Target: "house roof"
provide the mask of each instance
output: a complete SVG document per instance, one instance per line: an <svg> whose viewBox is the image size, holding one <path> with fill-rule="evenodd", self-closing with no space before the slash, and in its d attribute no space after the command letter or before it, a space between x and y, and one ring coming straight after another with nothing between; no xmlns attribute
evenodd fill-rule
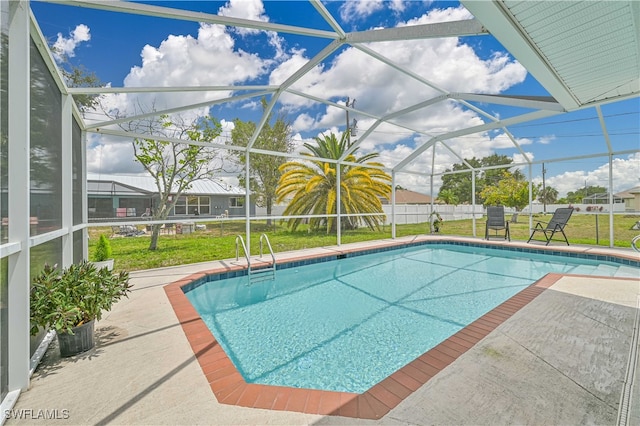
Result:
<svg viewBox="0 0 640 426"><path fill-rule="evenodd" d="M397 189L395 197L396 204L430 204L432 200L431 196L413 191L404 189Z"/></svg>
<svg viewBox="0 0 640 426"><path fill-rule="evenodd" d="M157 188L154 180L151 176L137 175L126 175L87 173L88 189L88 193L105 192L111 192L114 185L118 186L118 193L125 192L138 195L157 193ZM201 179L193 182L190 189L184 191L184 194L231 195L245 195L245 189L228 184L216 179Z"/></svg>
<svg viewBox="0 0 640 426"><path fill-rule="evenodd" d="M640 194L640 186L636 186L636 187L631 188L624 191L614 194L617 197L625 199L631 199L635 198L635 194Z"/></svg>

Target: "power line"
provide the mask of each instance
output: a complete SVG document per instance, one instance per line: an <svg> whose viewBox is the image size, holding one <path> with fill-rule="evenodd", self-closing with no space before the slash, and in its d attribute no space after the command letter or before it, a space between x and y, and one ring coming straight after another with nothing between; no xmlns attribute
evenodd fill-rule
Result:
<svg viewBox="0 0 640 426"><path fill-rule="evenodd" d="M510 128L531 127L535 126L538 127L542 125L557 124L561 124L573 122L588 121L594 120L598 120L597 116L593 117L575 119L559 121L555 121L535 124L520 124L509 126ZM605 118L615 117L629 115L640 115L640 112L626 112L622 113L607 115L602 116Z"/></svg>
<svg viewBox="0 0 640 426"><path fill-rule="evenodd" d="M604 135L601 133L588 133L590 134L584 133L586 134L560 135L554 134L553 136L565 138L590 137L601 137ZM613 136L632 135L640 135L640 130L635 132L608 132L608 134ZM542 137L540 136L518 136L518 138L527 138L532 139Z"/></svg>
<svg viewBox="0 0 640 426"><path fill-rule="evenodd" d="M395 132L378 130L374 130L372 133L395 135L405 135L410 136L416 134L415 132ZM554 134L554 136L561 137L577 137L598 136L602 136L602 133L591 133L589 134L560 135ZM627 132L608 132L609 135L636 135L640 134L640 129L639 131ZM464 135L458 136L454 139L469 139L480 138L484 139L484 137L476 134L471 135ZM539 135L531 136L523 136L517 135L517 138L531 138L529 139L539 138L544 136ZM631 129L620 129L623 130L633 130ZM440 133L445 135L446 133Z"/></svg>

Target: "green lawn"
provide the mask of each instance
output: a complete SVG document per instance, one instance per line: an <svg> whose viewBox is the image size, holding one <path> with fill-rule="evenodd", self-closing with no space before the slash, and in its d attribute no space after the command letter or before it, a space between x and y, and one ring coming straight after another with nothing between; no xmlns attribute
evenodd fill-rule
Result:
<svg viewBox="0 0 640 426"><path fill-rule="evenodd" d="M235 240L237 235L245 235L245 225L243 221L209 223L206 230L184 235L161 234L157 251L148 251L150 236L130 237L110 237L115 261L115 269L131 271L207 261L235 258ZM257 255L259 246L258 242L260 234L267 233L275 253L291 250L336 245L336 236L323 233L310 233L305 230L290 232L278 221L268 227L265 222L251 222L251 252ZM570 220L566 230L570 243L596 245L596 229L595 216L574 214ZM630 247L631 239L640 232L629 229L639 218L635 216L616 215L614 219L615 247ZM386 226L377 233L364 229L342 232L342 243L391 238L391 226ZM473 236L472 221L468 220L445 221L440 231L444 235ZM520 216L518 223L510 223L512 240L526 241L529 237L528 216ZM396 236L402 236L424 234L430 231L427 223L421 224L401 224L396 227ZM604 215L599 217L599 246L609 247L609 217ZM91 259L99 234L111 235L111 228L89 228L89 255ZM476 220L476 236L484 237L484 220ZM534 219L549 220L551 216L535 215Z"/></svg>

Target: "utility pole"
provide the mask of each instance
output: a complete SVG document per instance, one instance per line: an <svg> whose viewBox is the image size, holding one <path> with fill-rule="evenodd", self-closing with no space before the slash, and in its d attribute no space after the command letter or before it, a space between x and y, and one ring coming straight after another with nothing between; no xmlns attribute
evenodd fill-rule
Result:
<svg viewBox="0 0 640 426"><path fill-rule="evenodd" d="M585 187L584 196L582 201L584 202L584 198L585 200L588 196L588 190L587 183L587 179L585 179Z"/></svg>
<svg viewBox="0 0 640 426"><path fill-rule="evenodd" d="M542 163L542 189L543 209L543 213L546 214L546 197L547 199L545 180L545 174L546 172L544 163Z"/></svg>
<svg viewBox="0 0 640 426"><path fill-rule="evenodd" d="M344 112L346 112L346 130L344 131L348 132L348 143L350 146L351 142L351 132L349 120L349 111L348 109ZM356 100L354 99L351 100L348 96L346 102L346 107L349 108L353 108L355 104ZM354 123L353 125L354 129L357 122L354 118Z"/></svg>

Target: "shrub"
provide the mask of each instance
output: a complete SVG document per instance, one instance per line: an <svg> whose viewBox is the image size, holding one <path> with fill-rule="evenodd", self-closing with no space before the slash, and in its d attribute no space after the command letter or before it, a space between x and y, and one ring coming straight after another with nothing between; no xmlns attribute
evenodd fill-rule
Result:
<svg viewBox="0 0 640 426"><path fill-rule="evenodd" d="M60 272L56 265L52 266L46 265L41 273L34 278L30 294L30 308L31 334L37 334L41 326L46 329L51 328L59 332L66 332L71 333L71 329L84 324L92 320L100 320L103 311L109 311L114 303L124 296L128 297L130 290L129 278L128 273L124 272L113 274L105 268L99 270L90 262L84 261L78 264L74 264Z"/></svg>
<svg viewBox="0 0 640 426"><path fill-rule="evenodd" d="M98 262L104 261L108 259L112 258L112 250L110 242L105 235L101 235L96 245L96 248L93 257L93 261Z"/></svg>

